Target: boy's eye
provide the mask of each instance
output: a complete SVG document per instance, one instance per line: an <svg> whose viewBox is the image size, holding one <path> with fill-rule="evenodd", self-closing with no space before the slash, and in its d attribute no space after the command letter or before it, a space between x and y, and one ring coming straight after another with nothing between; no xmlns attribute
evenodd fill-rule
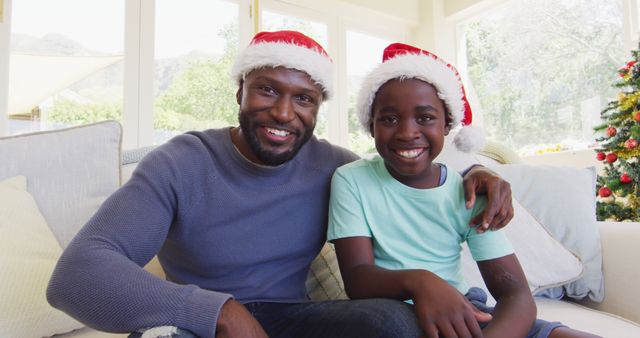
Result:
<svg viewBox="0 0 640 338"><path fill-rule="evenodd" d="M430 121L434 118L428 115L421 115L423 116L419 116L417 120L420 123L425 123Z"/></svg>
<svg viewBox="0 0 640 338"><path fill-rule="evenodd" d="M389 125L394 125L398 123L398 119L396 117L392 116L383 116L378 119L378 121L384 124Z"/></svg>

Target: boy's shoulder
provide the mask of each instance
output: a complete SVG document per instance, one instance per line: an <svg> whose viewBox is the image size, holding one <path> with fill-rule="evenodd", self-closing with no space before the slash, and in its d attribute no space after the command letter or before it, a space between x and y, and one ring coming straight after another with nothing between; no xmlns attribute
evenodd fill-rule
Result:
<svg viewBox="0 0 640 338"><path fill-rule="evenodd" d="M377 154L376 156L361 158L359 159L341 166L336 171L343 174L349 173L353 173L361 171L367 171L373 169L380 158Z"/></svg>

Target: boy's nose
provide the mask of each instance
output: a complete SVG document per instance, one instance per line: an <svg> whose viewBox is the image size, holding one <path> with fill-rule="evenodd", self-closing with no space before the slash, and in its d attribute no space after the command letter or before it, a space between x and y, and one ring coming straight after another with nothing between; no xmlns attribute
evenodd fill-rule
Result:
<svg viewBox="0 0 640 338"><path fill-rule="evenodd" d="M399 123L396 133L396 137L401 140L412 140L419 137L418 129L414 121L410 120L404 120Z"/></svg>

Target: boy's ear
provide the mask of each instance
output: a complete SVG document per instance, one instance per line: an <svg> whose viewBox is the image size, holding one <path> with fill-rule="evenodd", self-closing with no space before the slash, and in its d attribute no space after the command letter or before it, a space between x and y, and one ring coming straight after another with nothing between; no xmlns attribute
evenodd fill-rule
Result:
<svg viewBox="0 0 640 338"><path fill-rule="evenodd" d="M448 135L451 129L451 125L450 124L446 124L448 125L445 125L444 134L446 136Z"/></svg>
<svg viewBox="0 0 640 338"><path fill-rule="evenodd" d="M242 100L242 93L244 81L242 80L241 80L236 93L236 101L238 105L240 105Z"/></svg>
<svg viewBox="0 0 640 338"><path fill-rule="evenodd" d="M369 127L369 129L371 137L375 138L374 133L373 122L370 122Z"/></svg>

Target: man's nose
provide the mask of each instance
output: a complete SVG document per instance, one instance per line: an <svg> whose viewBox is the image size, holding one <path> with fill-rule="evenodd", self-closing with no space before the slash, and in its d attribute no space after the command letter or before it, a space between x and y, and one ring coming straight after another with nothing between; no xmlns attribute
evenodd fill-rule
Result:
<svg viewBox="0 0 640 338"><path fill-rule="evenodd" d="M295 117L294 107L293 106L291 97L285 95L281 95L283 96L279 97L272 109L271 112L272 117L280 123L285 123L290 121L294 119Z"/></svg>

